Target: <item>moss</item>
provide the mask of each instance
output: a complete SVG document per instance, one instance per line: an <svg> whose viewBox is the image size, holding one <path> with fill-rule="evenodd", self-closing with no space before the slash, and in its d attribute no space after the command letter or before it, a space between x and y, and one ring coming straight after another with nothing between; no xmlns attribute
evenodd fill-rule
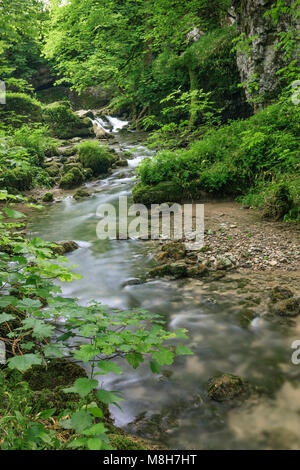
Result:
<svg viewBox="0 0 300 470"><path fill-rule="evenodd" d="M117 167L127 167L128 165L128 161L124 159L123 159L116 161L114 165Z"/></svg>
<svg viewBox="0 0 300 470"><path fill-rule="evenodd" d="M64 175L62 177L59 183L59 187L66 189L71 189L81 185L82 184L84 180L84 176L82 172L81 172L79 168L74 167Z"/></svg>
<svg viewBox="0 0 300 470"><path fill-rule="evenodd" d="M1 177L3 187L7 189L12 188L19 191L23 191L28 190L32 187L33 181L32 171L18 167L10 170L8 170L1 174L0 179Z"/></svg>
<svg viewBox="0 0 300 470"><path fill-rule="evenodd" d="M67 139L79 136L79 137L92 136L91 123L79 118L72 110L68 102L62 101L64 102L55 102L49 105L44 109L43 116L44 119L51 131L54 136L63 139Z"/></svg>
<svg viewBox="0 0 300 470"><path fill-rule="evenodd" d="M291 297L276 303L276 304L272 306L272 311L277 315L285 317L295 317L299 315L300 313L300 303L299 299L295 297Z"/></svg>
<svg viewBox="0 0 300 470"><path fill-rule="evenodd" d="M78 168L83 174L83 168L81 164L82 163L76 162L72 162L74 163L67 163L63 166L62 173L65 174L72 170L74 168Z"/></svg>
<svg viewBox="0 0 300 470"><path fill-rule="evenodd" d="M90 196L89 192L83 189L78 189L80 190L77 190L73 197L74 197L75 200L78 200L83 198L88 197Z"/></svg>
<svg viewBox="0 0 300 470"><path fill-rule="evenodd" d="M186 251L185 245L181 242L169 242L163 245L163 253L165 254L164 258L165 257L177 260L181 259L185 257Z"/></svg>
<svg viewBox="0 0 300 470"><path fill-rule="evenodd" d="M108 435L113 448L117 450L150 450L154 448L152 447L143 440L132 436L121 433L121 430L117 430L120 432L111 434Z"/></svg>
<svg viewBox="0 0 300 470"><path fill-rule="evenodd" d="M42 198L43 202L53 202L54 198L52 193L50 192L46 192L43 196Z"/></svg>
<svg viewBox="0 0 300 470"><path fill-rule="evenodd" d="M291 298L294 295L292 291L285 287L277 286L273 288L270 294L270 298L272 302L275 302Z"/></svg>
<svg viewBox="0 0 300 470"><path fill-rule="evenodd" d="M52 250L54 254L63 255L70 252L74 251L79 248L78 244L74 241L65 241L63 242L57 242L53 243L57 246L52 247Z"/></svg>
<svg viewBox="0 0 300 470"><path fill-rule="evenodd" d="M81 377L87 377L85 370L78 365L65 359L52 359L47 365L47 367L38 365L34 365L27 371L23 375L24 380L27 381L32 390L43 390L45 389L52 390L60 386L64 386L66 387L74 383L75 380Z"/></svg>
<svg viewBox="0 0 300 470"><path fill-rule="evenodd" d="M176 278L183 278L188 276L188 269L186 264L182 262L178 262L174 263L166 264L153 268L149 273L150 277L172 276Z"/></svg>
<svg viewBox="0 0 300 470"><path fill-rule="evenodd" d="M84 142L78 145L79 160L85 169L86 168L91 169L93 173L93 176L98 176L107 173L108 170L112 165L114 161L114 157L108 152L106 148L102 147L96 142Z"/></svg>
<svg viewBox="0 0 300 470"><path fill-rule="evenodd" d="M262 213L262 217L264 218L278 220L282 219L285 215L289 213L293 206L293 200L290 194L287 186L283 182L274 192L274 193L269 196L265 202Z"/></svg>
<svg viewBox="0 0 300 470"><path fill-rule="evenodd" d="M163 182L152 186L141 183L138 183L133 189L133 198L135 203L141 203L147 205L154 203L158 203L158 204L167 202L181 202L185 199L188 199L185 195L183 190L176 184L172 182Z"/></svg>
<svg viewBox="0 0 300 470"><path fill-rule="evenodd" d="M21 127L26 121L26 124L42 121L42 106L40 102L31 96L24 93L20 93L6 92L6 104L0 107L0 121L6 124L11 124L15 127Z"/></svg>
<svg viewBox="0 0 300 470"><path fill-rule="evenodd" d="M224 374L218 377L210 379L208 383L208 396L213 400L220 402L231 400L243 394L247 391L247 383L241 378L237 376L229 374Z"/></svg>
<svg viewBox="0 0 300 470"><path fill-rule="evenodd" d="M46 172L48 173L50 177L55 177L59 175L60 171L59 166L55 164L53 164L51 165L46 168Z"/></svg>

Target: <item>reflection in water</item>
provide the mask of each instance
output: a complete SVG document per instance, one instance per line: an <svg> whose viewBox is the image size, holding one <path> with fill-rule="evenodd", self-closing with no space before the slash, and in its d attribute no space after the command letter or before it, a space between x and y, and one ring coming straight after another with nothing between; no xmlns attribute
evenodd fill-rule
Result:
<svg viewBox="0 0 300 470"><path fill-rule="evenodd" d="M248 328L242 327L237 318L237 300L233 292L218 284L205 284L200 281L155 281L144 284L122 287L127 279L143 275L153 263L151 255L151 242L133 241L99 241L96 237L96 209L99 204L109 202L117 205L119 195L130 195L134 180L133 170L144 157L151 156L152 152L140 145L133 145L138 134L132 133L127 135L117 136L121 149L133 151L134 158L129 160L129 167L118 170L109 178L89 184L95 195L79 202L69 198L58 204L54 204L31 221L32 236L37 235L49 240L76 240L81 248L69 255L71 264L78 265L75 270L83 275L83 279L63 286L64 295L77 297L83 303L95 298L104 304L125 309L139 307L164 315L170 329L187 328L190 332L189 346L194 350L195 356L177 358L174 366L162 376L154 376L145 362L136 372L123 362L124 375L118 376L109 374L100 380L110 389L122 391L126 399L122 411L112 408L117 424L125 426L142 413L151 419L147 424L130 427L134 432L137 428L144 436L158 440L170 448L206 449L273 448L299 448L300 440L299 414L300 410L299 381L300 369L290 363L290 344L296 337L287 329L283 332L273 324L258 318L253 319ZM219 372L227 372L244 376L254 383L265 388L266 393L258 394L238 406L231 406L208 401L206 394L207 379Z"/></svg>

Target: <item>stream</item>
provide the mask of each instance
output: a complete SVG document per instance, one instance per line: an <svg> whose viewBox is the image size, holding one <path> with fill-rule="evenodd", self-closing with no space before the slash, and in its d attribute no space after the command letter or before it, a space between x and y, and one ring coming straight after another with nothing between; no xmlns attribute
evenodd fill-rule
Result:
<svg viewBox="0 0 300 470"><path fill-rule="evenodd" d="M300 367L291 363L291 343L300 337L300 324L295 328L286 328L257 316L246 328L237 319L238 300L232 283L208 283L201 280L184 280L180 281L158 280L136 285L124 285L128 280L142 276L154 265L153 242L133 240L119 240L100 241L96 235L96 226L99 220L96 216L96 210L99 204L111 202L117 206L120 194L130 196L134 181L134 169L143 158L150 158L154 153L143 145L145 134L134 132L117 132L122 126L115 117L111 123L116 138L110 145L116 149L132 152L133 158L128 160L128 167L114 170L113 174L105 179L86 184L93 196L77 201L70 197L64 198L61 202L52 204L31 219L30 230L32 236L38 236L50 241L75 240L79 245L79 249L68 255L71 265L79 265L73 270L83 275L83 279L62 285L63 295L78 298L83 305L93 298L108 306L122 309L141 308L163 315L170 330L185 328L189 330L190 339L185 343L195 352L193 356L177 357L173 366L165 367L161 375L152 374L147 361L135 371L126 363L121 363L124 373L120 376L109 374L101 378L101 383L108 389L122 392L125 400L122 404L122 411L112 405L111 410L116 424L134 434L140 435L171 449L257 449L300 448ZM208 379L222 371L245 377L258 386L263 384L267 391L255 394L242 403L227 404L210 401L206 393Z"/></svg>

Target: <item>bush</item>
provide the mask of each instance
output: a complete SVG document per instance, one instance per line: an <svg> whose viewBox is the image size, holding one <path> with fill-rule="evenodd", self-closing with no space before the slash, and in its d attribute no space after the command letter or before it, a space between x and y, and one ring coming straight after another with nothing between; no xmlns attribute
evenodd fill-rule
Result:
<svg viewBox="0 0 300 470"><path fill-rule="evenodd" d="M112 165L114 161L114 157L108 152L106 148L102 147L96 142L90 141L92 142L83 142L77 146L79 156L79 160L83 166L83 167L92 169L93 176L96 176L107 173L108 170Z"/></svg>
<svg viewBox="0 0 300 470"><path fill-rule="evenodd" d="M51 130L53 135L57 137L62 139L66 139L78 136L82 136L83 137L92 135L91 126L91 122L88 120L80 119L72 110L69 103L64 101L65 102L55 102L49 105L45 108L43 113L43 117L45 121Z"/></svg>
<svg viewBox="0 0 300 470"><path fill-rule="evenodd" d="M20 127L25 123L34 123L42 121L42 106L40 102L31 96L24 93L20 93L6 92L6 104L0 106L0 121L7 125L10 125L14 127Z"/></svg>
<svg viewBox="0 0 300 470"><path fill-rule="evenodd" d="M23 191L31 189L33 182L33 176L31 170L18 167L7 171L1 174L0 178L1 182L1 186L8 190L11 188L19 191Z"/></svg>
<svg viewBox="0 0 300 470"><path fill-rule="evenodd" d="M192 194L203 191L221 195L241 195L246 193L251 187L255 187L259 178L266 182L274 180L277 174L291 174L299 172L299 108L290 104L283 104L279 103L269 107L247 120L234 122L217 130L213 130L200 140L193 143L189 149L175 152L166 151L158 153L153 159L145 159L138 169L138 173L144 185L153 186L163 182L171 182L180 187L180 191L187 191Z"/></svg>
<svg viewBox="0 0 300 470"><path fill-rule="evenodd" d="M44 127L40 127L35 129L31 129L27 126L24 125L19 129L15 131L12 142L12 146L19 146L25 148L28 152L33 158L33 163L35 164L42 165L44 161L45 156L51 157L49 156L57 155L58 151L56 142L49 137L48 130Z"/></svg>

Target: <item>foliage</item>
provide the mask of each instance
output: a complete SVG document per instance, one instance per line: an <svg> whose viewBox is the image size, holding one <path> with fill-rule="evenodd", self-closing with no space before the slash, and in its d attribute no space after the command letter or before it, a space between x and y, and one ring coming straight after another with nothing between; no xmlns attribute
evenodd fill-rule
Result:
<svg viewBox="0 0 300 470"><path fill-rule="evenodd" d="M271 181L280 173L293 174L299 174L299 107L286 102L285 104L279 103L271 106L245 121L236 121L217 130L212 130L202 139L193 143L187 150L171 152L165 151L160 152L152 159L145 159L139 167L138 172L143 185L156 185L162 182L171 182L193 194L195 190L234 196L244 193L247 188L255 186L258 180Z"/></svg>
<svg viewBox="0 0 300 470"><path fill-rule="evenodd" d="M42 105L38 100L31 96L25 93L7 92L6 95L6 104L0 106L0 117L2 125L5 124L5 126L20 127L25 123L27 124L41 122L42 118Z"/></svg>
<svg viewBox="0 0 300 470"><path fill-rule="evenodd" d="M51 131L54 136L62 139L67 138L71 138L75 136L77 131L81 128L89 128L91 125L90 120L86 121L79 118L72 110L69 102L65 101L61 102L55 102L45 107L43 114L43 117L46 123L49 127Z"/></svg>
<svg viewBox="0 0 300 470"><path fill-rule="evenodd" d="M73 384L64 389L64 393L78 395L82 400L74 411L65 410L57 416L55 409L43 409L38 417L31 406L21 409L9 401L9 408L13 406L13 411L0 419L0 433L4 425L10 430L4 434L3 448L31 449L60 448L61 444L56 433L48 430L38 418L49 418L55 415L58 420L58 428L67 429L70 436L66 447L86 448L93 450L107 449L111 448L107 434L107 429L102 421L103 411L96 401L104 406L111 404L118 406L122 399L118 393L101 389L97 390L98 383L95 377L110 372L121 374L122 370L119 364L110 360L124 359L135 369L148 358L152 370L159 372L160 366L172 363L176 354L190 354L189 348L175 350L166 342L180 338L187 338L184 330L171 333L165 330L160 316L142 311L123 311L107 309L95 301L86 307L78 305L76 299L64 298L59 295L60 289L52 280L70 281L81 277L69 271L63 264L67 262L66 258L59 256L54 259L53 244L36 238L30 240L24 239L19 230L21 226L19 222L7 223L4 216L23 220L24 215L12 208L14 202L23 200L20 196L9 195L6 191L0 191L1 201L6 201L0 220L0 277L2 282L0 302L0 338L6 345L8 369L23 374L35 366L46 365L51 358L59 358L67 355L74 360L89 364L91 373L89 378L77 378ZM17 425L18 432L13 432L13 425ZM58 326L63 319L63 327Z"/></svg>

